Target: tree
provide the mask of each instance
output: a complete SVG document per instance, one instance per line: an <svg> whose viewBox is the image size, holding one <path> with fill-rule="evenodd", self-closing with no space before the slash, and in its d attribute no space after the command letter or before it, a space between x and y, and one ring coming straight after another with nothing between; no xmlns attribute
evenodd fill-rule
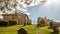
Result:
<svg viewBox="0 0 60 34"><path fill-rule="evenodd" d="M25 8L27 6L30 6L32 2L33 3L36 3L37 0L0 0L0 11L4 12L4 13L8 11L13 11L17 10L18 6L20 7L18 8L24 8L24 7L25 6L22 6L25 4L26 5ZM45 2L45 0L42 1L38 3L42 3L41 4ZM23 5L22 5L23 2L24 4ZM41 0L39 0L39 1L40 1Z"/></svg>

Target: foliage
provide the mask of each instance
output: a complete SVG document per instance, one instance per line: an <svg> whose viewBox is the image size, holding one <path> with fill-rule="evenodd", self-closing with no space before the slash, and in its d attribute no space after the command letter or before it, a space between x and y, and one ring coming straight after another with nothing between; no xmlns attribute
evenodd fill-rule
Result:
<svg viewBox="0 0 60 34"><path fill-rule="evenodd" d="M32 24L28 22L27 25L31 25Z"/></svg>
<svg viewBox="0 0 60 34"><path fill-rule="evenodd" d="M31 20L27 20L27 25L31 25Z"/></svg>
<svg viewBox="0 0 60 34"><path fill-rule="evenodd" d="M10 22L5 21L1 20L3 21L0 21L0 26L5 26L12 25L16 25L17 23L17 21L8 21Z"/></svg>
<svg viewBox="0 0 60 34"><path fill-rule="evenodd" d="M9 21L9 25L16 25L17 23L17 21Z"/></svg>
<svg viewBox="0 0 60 34"><path fill-rule="evenodd" d="M26 25L25 21L23 25L26 26Z"/></svg>
<svg viewBox="0 0 60 34"><path fill-rule="evenodd" d="M18 25L19 24L17 19L12 20L17 22L16 25Z"/></svg>
<svg viewBox="0 0 60 34"><path fill-rule="evenodd" d="M0 21L0 26L5 26L9 23L5 21Z"/></svg>

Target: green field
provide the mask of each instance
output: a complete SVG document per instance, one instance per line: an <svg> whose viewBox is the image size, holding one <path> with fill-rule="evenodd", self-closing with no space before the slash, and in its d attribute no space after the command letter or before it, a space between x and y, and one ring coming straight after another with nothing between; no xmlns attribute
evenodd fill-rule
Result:
<svg viewBox="0 0 60 34"><path fill-rule="evenodd" d="M0 27L0 34L17 34L19 29L21 28L25 28L23 29L27 30L28 34L35 34L34 31L35 33L34 28L34 26L30 25L26 26L16 25L12 26L6 27Z"/></svg>
<svg viewBox="0 0 60 34"><path fill-rule="evenodd" d="M28 33L29 34L35 34L36 33L36 29L40 29L38 30L40 31L44 34L48 34L54 31L52 29L48 29L47 25L46 27L42 27L36 28L35 26L31 25L24 26L20 25L13 25L15 26L4 27L0 27L0 34L17 34L19 29L22 28L24 28ZM60 30L60 29L59 28L59 30Z"/></svg>
<svg viewBox="0 0 60 34"><path fill-rule="evenodd" d="M39 30L40 30L45 34L49 34L54 31L52 29L48 29L48 26L44 27L39 28ZM59 34L60 34L60 26L59 28Z"/></svg>

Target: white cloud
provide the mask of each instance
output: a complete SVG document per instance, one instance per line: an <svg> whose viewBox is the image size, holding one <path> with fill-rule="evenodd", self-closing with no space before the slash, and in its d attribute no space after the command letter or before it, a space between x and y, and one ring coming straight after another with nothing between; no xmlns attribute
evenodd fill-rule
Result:
<svg viewBox="0 0 60 34"><path fill-rule="evenodd" d="M59 20L53 20L56 22L60 22Z"/></svg>
<svg viewBox="0 0 60 34"><path fill-rule="evenodd" d="M23 11L24 12L29 10L22 8L16 10L21 11Z"/></svg>
<svg viewBox="0 0 60 34"><path fill-rule="evenodd" d="M20 9L23 11L27 11L27 9Z"/></svg>
<svg viewBox="0 0 60 34"><path fill-rule="evenodd" d="M30 15L30 13L29 12L25 12L25 14Z"/></svg>
<svg viewBox="0 0 60 34"><path fill-rule="evenodd" d="M60 6L60 0L49 0L43 5L47 7L54 6L52 7L56 6L54 7Z"/></svg>

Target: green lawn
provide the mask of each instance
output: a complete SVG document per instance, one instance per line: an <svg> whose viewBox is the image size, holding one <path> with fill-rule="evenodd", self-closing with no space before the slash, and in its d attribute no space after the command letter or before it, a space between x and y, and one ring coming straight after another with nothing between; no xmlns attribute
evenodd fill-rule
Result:
<svg viewBox="0 0 60 34"><path fill-rule="evenodd" d="M22 27L23 28L26 30L27 30L28 34L35 34L34 31L35 33L34 28L34 26L30 25L21 27L23 26L20 25L13 25L15 26L4 27L0 27L0 34L17 34L19 29Z"/></svg>
<svg viewBox="0 0 60 34"><path fill-rule="evenodd" d="M22 28L25 28L23 29L27 30L28 34L35 34L35 26L31 25L24 26L22 27L22 25L13 25L15 26L4 27L0 27L0 34L17 34L19 29ZM43 34L48 34L54 31L52 29L48 29L47 25L46 27L40 27L36 29L40 29L38 30L42 31ZM59 29L60 31L60 26Z"/></svg>
<svg viewBox="0 0 60 34"><path fill-rule="evenodd" d="M45 34L49 34L54 31L52 29L48 29L48 27L40 27L42 28L38 28Z"/></svg>
<svg viewBox="0 0 60 34"><path fill-rule="evenodd" d="M45 34L49 34L54 31L52 29L48 29L48 26L44 27L40 27L39 30L40 30ZM60 26L59 28L59 34L60 34Z"/></svg>

